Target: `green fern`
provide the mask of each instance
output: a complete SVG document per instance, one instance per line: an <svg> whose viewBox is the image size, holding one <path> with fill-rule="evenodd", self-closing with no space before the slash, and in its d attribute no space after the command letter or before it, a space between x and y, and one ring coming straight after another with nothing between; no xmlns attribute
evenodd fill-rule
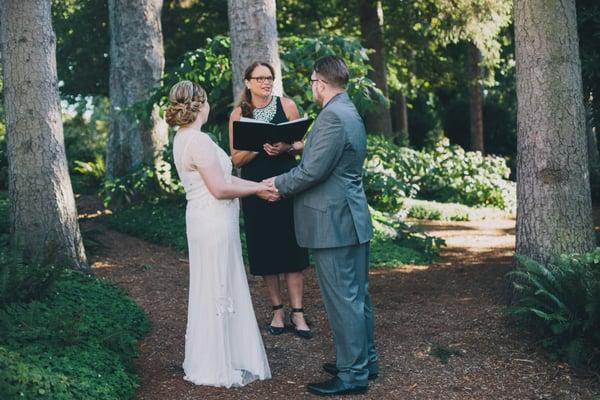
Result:
<svg viewBox="0 0 600 400"><path fill-rule="evenodd" d="M540 263L526 257L517 255L518 267L509 274L516 294L516 301L507 311L510 316L541 338L541 342L552 358L563 359L575 365L588 365L594 368L600 367L600 248L585 254L563 255L545 264Z"/></svg>

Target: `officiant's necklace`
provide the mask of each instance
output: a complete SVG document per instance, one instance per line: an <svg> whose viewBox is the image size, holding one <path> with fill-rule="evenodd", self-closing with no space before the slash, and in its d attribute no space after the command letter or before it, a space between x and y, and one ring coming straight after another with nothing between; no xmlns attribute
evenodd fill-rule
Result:
<svg viewBox="0 0 600 400"><path fill-rule="evenodd" d="M273 96L270 96L270 101L262 108L258 107L254 108L253 113L253 118L266 122L270 122L276 114L276 103Z"/></svg>

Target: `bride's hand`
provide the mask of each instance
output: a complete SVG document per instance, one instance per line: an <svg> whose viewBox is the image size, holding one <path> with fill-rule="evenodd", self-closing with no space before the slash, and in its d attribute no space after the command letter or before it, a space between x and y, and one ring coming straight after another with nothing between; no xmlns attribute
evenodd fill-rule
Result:
<svg viewBox="0 0 600 400"><path fill-rule="evenodd" d="M269 184L265 182L260 182L259 185L256 195L264 200L271 202L272 202L276 201L280 199L280 195L279 194L274 187L274 186Z"/></svg>

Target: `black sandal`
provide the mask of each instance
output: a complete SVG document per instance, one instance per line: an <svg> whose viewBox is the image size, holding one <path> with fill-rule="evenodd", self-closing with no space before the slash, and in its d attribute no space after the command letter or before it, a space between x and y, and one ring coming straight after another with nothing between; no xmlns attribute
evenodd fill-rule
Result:
<svg viewBox="0 0 600 400"><path fill-rule="evenodd" d="M293 326L294 330L294 334L299 337L306 339L310 339L312 337L312 333L311 330L303 330L297 329L296 325L293 320L293 313L304 313L304 312L303 308L293 308L291 309L290 320L292 326ZM307 324L308 326L308 321Z"/></svg>
<svg viewBox="0 0 600 400"><path fill-rule="evenodd" d="M272 335L279 335L285 332L285 326L283 327L275 327L270 324L267 327L267 332ZM280 305L272 306L272 310L274 311L282 309L284 307L283 304L278 304Z"/></svg>

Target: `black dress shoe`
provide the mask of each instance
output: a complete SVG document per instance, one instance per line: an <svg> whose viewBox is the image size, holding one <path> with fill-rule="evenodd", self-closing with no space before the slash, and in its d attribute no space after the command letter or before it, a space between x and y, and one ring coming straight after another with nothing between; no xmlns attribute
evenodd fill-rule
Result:
<svg viewBox="0 0 600 400"><path fill-rule="evenodd" d="M340 379L337 376L329 380L319 383L312 383L307 385L307 390L312 393L316 395L323 396L330 396L348 394L358 394L367 392L368 387L367 385L361 386L349 384L344 382Z"/></svg>
<svg viewBox="0 0 600 400"><path fill-rule="evenodd" d="M268 333L272 335L279 335L285 332L285 326L283 327L275 327L270 324L267 327L267 329ZM283 304L278 304L280 305L272 306L272 310L275 311L283 308Z"/></svg>
<svg viewBox="0 0 600 400"><path fill-rule="evenodd" d="M322 367L323 367L324 371L325 371L330 374L336 376L339 372L339 371L335 363L324 363ZM371 380L375 379L378 377L378 373L374 372L369 372L368 379Z"/></svg>

